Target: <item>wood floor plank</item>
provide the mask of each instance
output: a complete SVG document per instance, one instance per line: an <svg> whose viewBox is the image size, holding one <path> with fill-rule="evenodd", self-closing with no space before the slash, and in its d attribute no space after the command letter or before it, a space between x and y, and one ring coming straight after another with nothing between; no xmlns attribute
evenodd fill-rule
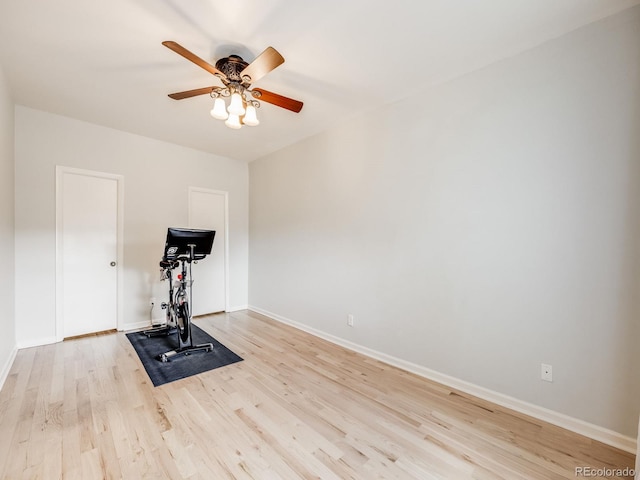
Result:
<svg viewBox="0 0 640 480"><path fill-rule="evenodd" d="M0 395L0 478L129 479L338 479L420 479L531 480L576 479L575 467L608 468L633 467L634 456L565 430L452 389L330 343L249 311L200 317L195 323L243 358L241 362L154 388L127 337L121 333L86 337L19 351Z"/></svg>

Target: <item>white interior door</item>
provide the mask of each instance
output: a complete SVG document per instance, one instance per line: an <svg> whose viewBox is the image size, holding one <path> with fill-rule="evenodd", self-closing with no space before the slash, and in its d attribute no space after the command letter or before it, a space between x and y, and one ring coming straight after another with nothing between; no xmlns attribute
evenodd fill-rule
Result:
<svg viewBox="0 0 640 480"><path fill-rule="evenodd" d="M118 225L119 192L121 177L71 169L58 168L57 200L57 250L58 262L57 291L58 307L57 314L58 328L63 338L90 333L114 329L118 327Z"/></svg>
<svg viewBox="0 0 640 480"><path fill-rule="evenodd" d="M192 267L193 287L192 311L194 315L199 315L226 311L227 279L227 193L211 190L189 187L189 228L216 230L212 252L209 256Z"/></svg>

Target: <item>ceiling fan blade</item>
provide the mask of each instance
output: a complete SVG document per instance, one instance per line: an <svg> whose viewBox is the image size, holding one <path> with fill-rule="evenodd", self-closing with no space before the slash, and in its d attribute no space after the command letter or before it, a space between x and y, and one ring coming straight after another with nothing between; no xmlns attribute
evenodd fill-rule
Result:
<svg viewBox="0 0 640 480"><path fill-rule="evenodd" d="M254 88L251 93L256 92L260 95L252 95L257 99L286 109L292 111L296 113L300 112L303 106L303 102L302 102L286 97L258 88Z"/></svg>
<svg viewBox="0 0 640 480"><path fill-rule="evenodd" d="M268 47L252 62L240 73L241 78L246 76L250 77L250 83L255 82L280 65L285 61L281 54L272 47Z"/></svg>
<svg viewBox="0 0 640 480"><path fill-rule="evenodd" d="M169 97L175 100L179 100L196 96L206 94L210 94L216 87L206 87L198 89L169 94Z"/></svg>
<svg viewBox="0 0 640 480"><path fill-rule="evenodd" d="M225 75L219 70L212 65L207 62L191 52L180 45L173 41L165 41L161 43L168 48L182 56L197 65L214 75L225 78Z"/></svg>

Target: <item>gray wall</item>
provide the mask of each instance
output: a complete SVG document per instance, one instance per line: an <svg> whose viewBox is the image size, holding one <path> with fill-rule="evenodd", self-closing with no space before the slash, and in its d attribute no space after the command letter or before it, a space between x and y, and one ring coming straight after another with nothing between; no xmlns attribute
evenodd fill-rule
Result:
<svg viewBox="0 0 640 480"><path fill-rule="evenodd" d="M250 305L345 340L635 438L640 400L637 346L640 334L640 9L636 8L586 27L507 60L361 116L250 165ZM554 383L540 381L540 362L553 364ZM355 327L346 326L347 314L355 315Z"/></svg>
<svg viewBox="0 0 640 480"><path fill-rule="evenodd" d="M123 310L125 329L149 320L149 298L155 296L159 303L167 294L166 284L160 282L158 263L162 254L167 226L188 226L188 186L229 191L229 246L230 308L243 307L247 305L248 243L248 168L246 163L24 107L18 106L16 110L16 173L15 177L16 245L16 313L18 345L22 346L55 342L55 166L59 165L124 175L124 287Z"/></svg>
<svg viewBox="0 0 640 480"><path fill-rule="evenodd" d="M0 68L0 248L2 263L2 275L0 275L0 305L2 305L2 313L0 317L0 383L2 380L2 374L8 372L9 362L16 347L14 297L15 290L14 267L14 106L1 66Z"/></svg>

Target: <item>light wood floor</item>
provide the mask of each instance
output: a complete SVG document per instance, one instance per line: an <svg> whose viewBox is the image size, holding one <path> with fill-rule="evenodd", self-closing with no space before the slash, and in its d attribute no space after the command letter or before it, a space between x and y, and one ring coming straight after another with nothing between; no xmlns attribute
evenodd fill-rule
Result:
<svg viewBox="0 0 640 480"><path fill-rule="evenodd" d="M84 338L19 351L0 396L0 472L3 479L83 479L121 478L130 479L376 479L576 479L575 467L612 468L632 467L633 456L528 417L510 411L341 348L248 311L202 317L195 323L245 359L241 362L154 389L127 338L121 333Z"/></svg>

